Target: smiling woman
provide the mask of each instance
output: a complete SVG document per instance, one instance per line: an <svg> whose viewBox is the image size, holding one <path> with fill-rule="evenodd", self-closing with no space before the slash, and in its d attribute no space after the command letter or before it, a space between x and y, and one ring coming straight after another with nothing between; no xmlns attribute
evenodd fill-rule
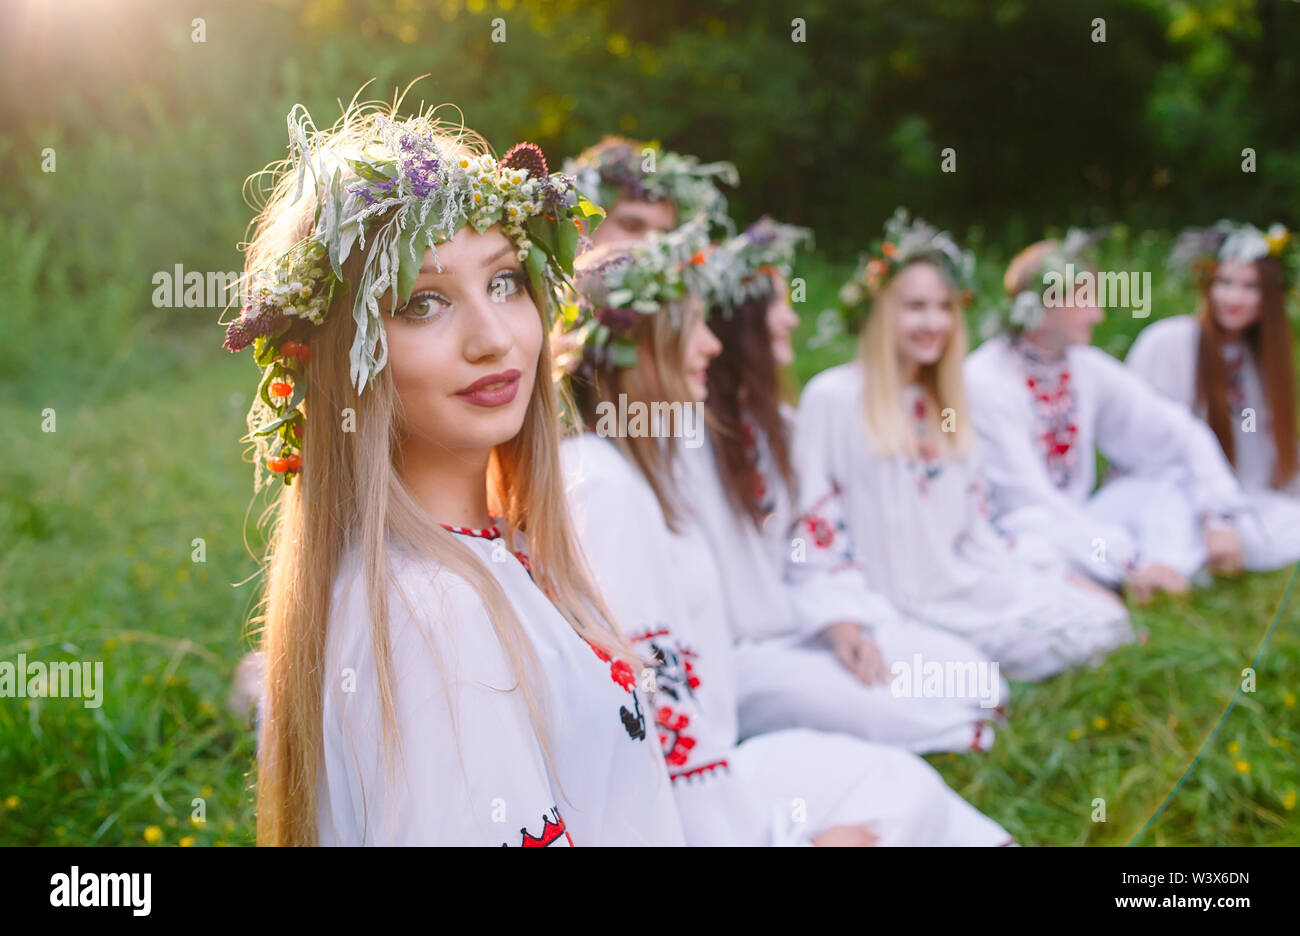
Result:
<svg viewBox="0 0 1300 936"><path fill-rule="evenodd" d="M258 840L271 844L676 844L682 837L662 763L646 740L645 707L633 678L635 659L577 561L559 482L556 396L550 377L546 321L570 272L579 226L601 216L531 144L519 144L498 163L472 131L440 125L429 113L399 120L398 104L351 106L330 131L317 131L303 110L290 114L291 159L272 171L272 195L254 225L245 274L265 284L228 328L226 348L252 347L264 378L248 422L261 486L281 477L267 562L263 644L268 659L258 774Z"/></svg>

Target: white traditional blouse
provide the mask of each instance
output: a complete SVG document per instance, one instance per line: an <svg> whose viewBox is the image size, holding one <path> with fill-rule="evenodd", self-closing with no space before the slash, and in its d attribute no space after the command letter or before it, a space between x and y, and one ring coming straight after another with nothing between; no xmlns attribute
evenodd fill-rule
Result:
<svg viewBox="0 0 1300 936"><path fill-rule="evenodd" d="M1253 354L1243 341L1224 344L1223 353L1228 375L1229 412L1233 415L1233 435L1236 474L1243 488L1249 490L1270 489L1276 458L1272 429L1272 414ZM1153 322L1140 332L1126 358L1127 366L1165 396L1205 419L1196 402L1196 365L1201 328L1197 316L1181 315ZM1300 494L1299 475L1285 488L1291 494Z"/></svg>
<svg viewBox="0 0 1300 936"><path fill-rule="evenodd" d="M679 535L670 530L651 487L611 441L588 433L564 442L561 449L575 520L582 546L614 615L656 666L655 720L689 845L808 845L815 834L835 824L868 823L881 835L881 844L1006 844L1006 832L952 792L928 763L908 753L837 734L794 730L762 735L738 744L734 660L711 553L706 541L688 521Z"/></svg>
<svg viewBox="0 0 1300 936"><path fill-rule="evenodd" d="M466 581L402 547L389 545L393 584L388 591L389 639L393 673L393 702L400 745L388 772L369 608L358 553L349 551L335 580L325 654L322 763L317 790L320 843L354 845L682 845L680 822L664 768L656 750L652 717L631 668L582 640L531 579L525 549L511 554L497 529L477 530L450 527L483 562L509 599L535 656L553 769L549 769L522 694L482 599Z"/></svg>
<svg viewBox="0 0 1300 936"><path fill-rule="evenodd" d="M1244 506L1241 491L1211 432L1182 409L1150 391L1140 379L1100 348L1075 345L1060 360L1047 360L1027 342L1004 335L989 340L968 357L965 367L971 418L980 437L982 465L989 484L994 515L1004 530L1042 538L1097 578L1115 584L1123 582L1142 560L1138 542L1123 525L1107 521L1087 508L1097 484L1096 456L1099 451L1119 473L1150 477L1184 476L1197 515L1230 521Z"/></svg>
<svg viewBox="0 0 1300 936"><path fill-rule="evenodd" d="M739 720L742 738L790 727L842 732L919 752L981 750L992 746L995 731L989 722L1004 713L1009 693L999 681L995 697L938 698L896 694L887 683L868 686L835 657L828 643L816 638L824 628L840 620L852 620L870 632L889 672L897 661L912 668L918 653L925 661L988 664L988 658L967 640L913 620L891 627L901 617L878 595L866 593L865 583L859 582L861 598L846 619L833 590L786 581L786 565L807 548L806 536L796 529L790 488L783 479L765 432L742 422L751 472L746 480L761 504L762 527L736 512L728 498L711 443L681 452L682 493L690 505L691 518L709 542L716 568L724 612L736 645ZM784 406L781 415L794 442L794 411Z"/></svg>
<svg viewBox="0 0 1300 936"><path fill-rule="evenodd" d="M907 387L903 401L914 419L918 443L916 456L882 454L871 436L864 412L863 366L857 361L823 371L806 385L799 405L796 461L801 490L801 531L808 541L804 560L788 562L789 575L807 591L823 593L822 602L840 602L839 618L857 619L853 610L877 595L907 617L961 634L999 663L1008 677L1026 679L1041 678L1074 663L1092 659L1132 637L1126 611L1107 597L1082 590L1069 582L1067 565L1055 552L1023 548L990 521L984 485L973 456L957 457L937 428L939 421L919 388Z"/></svg>

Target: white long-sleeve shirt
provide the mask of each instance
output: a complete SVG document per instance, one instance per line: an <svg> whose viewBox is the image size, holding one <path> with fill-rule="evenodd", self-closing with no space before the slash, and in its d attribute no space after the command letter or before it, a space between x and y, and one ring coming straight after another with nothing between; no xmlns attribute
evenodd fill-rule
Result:
<svg viewBox="0 0 1300 936"><path fill-rule="evenodd" d="M1096 485L1096 452L1100 452L1118 470L1143 477L1182 472L1188 480L1196 509L1203 515L1232 517L1244 507L1242 492L1213 435L1184 410L1151 391L1143 381L1104 351L1090 346L1073 345L1059 362L1043 362L1026 345L1001 335L988 341L969 356L965 368L971 418L980 438L982 463L989 485L994 514L1006 529L1040 535L1081 567L1107 582L1121 583L1141 559L1137 545L1126 529L1100 519L1086 507Z"/></svg>
<svg viewBox="0 0 1300 936"><path fill-rule="evenodd" d="M542 695L553 768L549 770L522 695L482 599L464 579L401 547L389 546L393 583L387 598L394 698L400 751L391 774L386 768L380 699L365 582L356 552L347 553L335 581L325 655L322 765L317 789L320 843L348 845L682 845L679 817L655 740L653 719L629 667L618 668L578 635L533 582L525 566L526 549L513 556L492 531L463 531L463 542L477 554L504 590L542 669L533 675Z"/></svg>

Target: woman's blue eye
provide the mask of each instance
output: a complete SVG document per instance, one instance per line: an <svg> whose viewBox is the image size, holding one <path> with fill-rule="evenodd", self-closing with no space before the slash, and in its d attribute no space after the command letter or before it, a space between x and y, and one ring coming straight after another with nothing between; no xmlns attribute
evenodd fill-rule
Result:
<svg viewBox="0 0 1300 936"><path fill-rule="evenodd" d="M489 293L492 299L499 302L512 298L519 293L522 287L523 271L515 270L500 272L494 275L489 285Z"/></svg>
<svg viewBox="0 0 1300 936"><path fill-rule="evenodd" d="M398 314L410 320L418 322L432 319L445 306L450 305L449 301L437 293L429 292L415 293L408 302L400 309Z"/></svg>

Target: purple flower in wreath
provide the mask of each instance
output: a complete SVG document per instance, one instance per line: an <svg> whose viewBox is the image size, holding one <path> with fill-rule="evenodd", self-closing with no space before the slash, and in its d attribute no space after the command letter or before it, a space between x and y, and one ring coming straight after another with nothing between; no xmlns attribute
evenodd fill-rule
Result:
<svg viewBox="0 0 1300 936"><path fill-rule="evenodd" d="M595 317L600 323L608 328L613 335L621 334L630 330L636 323L639 314L632 308L617 308L606 306L602 306L595 311Z"/></svg>

